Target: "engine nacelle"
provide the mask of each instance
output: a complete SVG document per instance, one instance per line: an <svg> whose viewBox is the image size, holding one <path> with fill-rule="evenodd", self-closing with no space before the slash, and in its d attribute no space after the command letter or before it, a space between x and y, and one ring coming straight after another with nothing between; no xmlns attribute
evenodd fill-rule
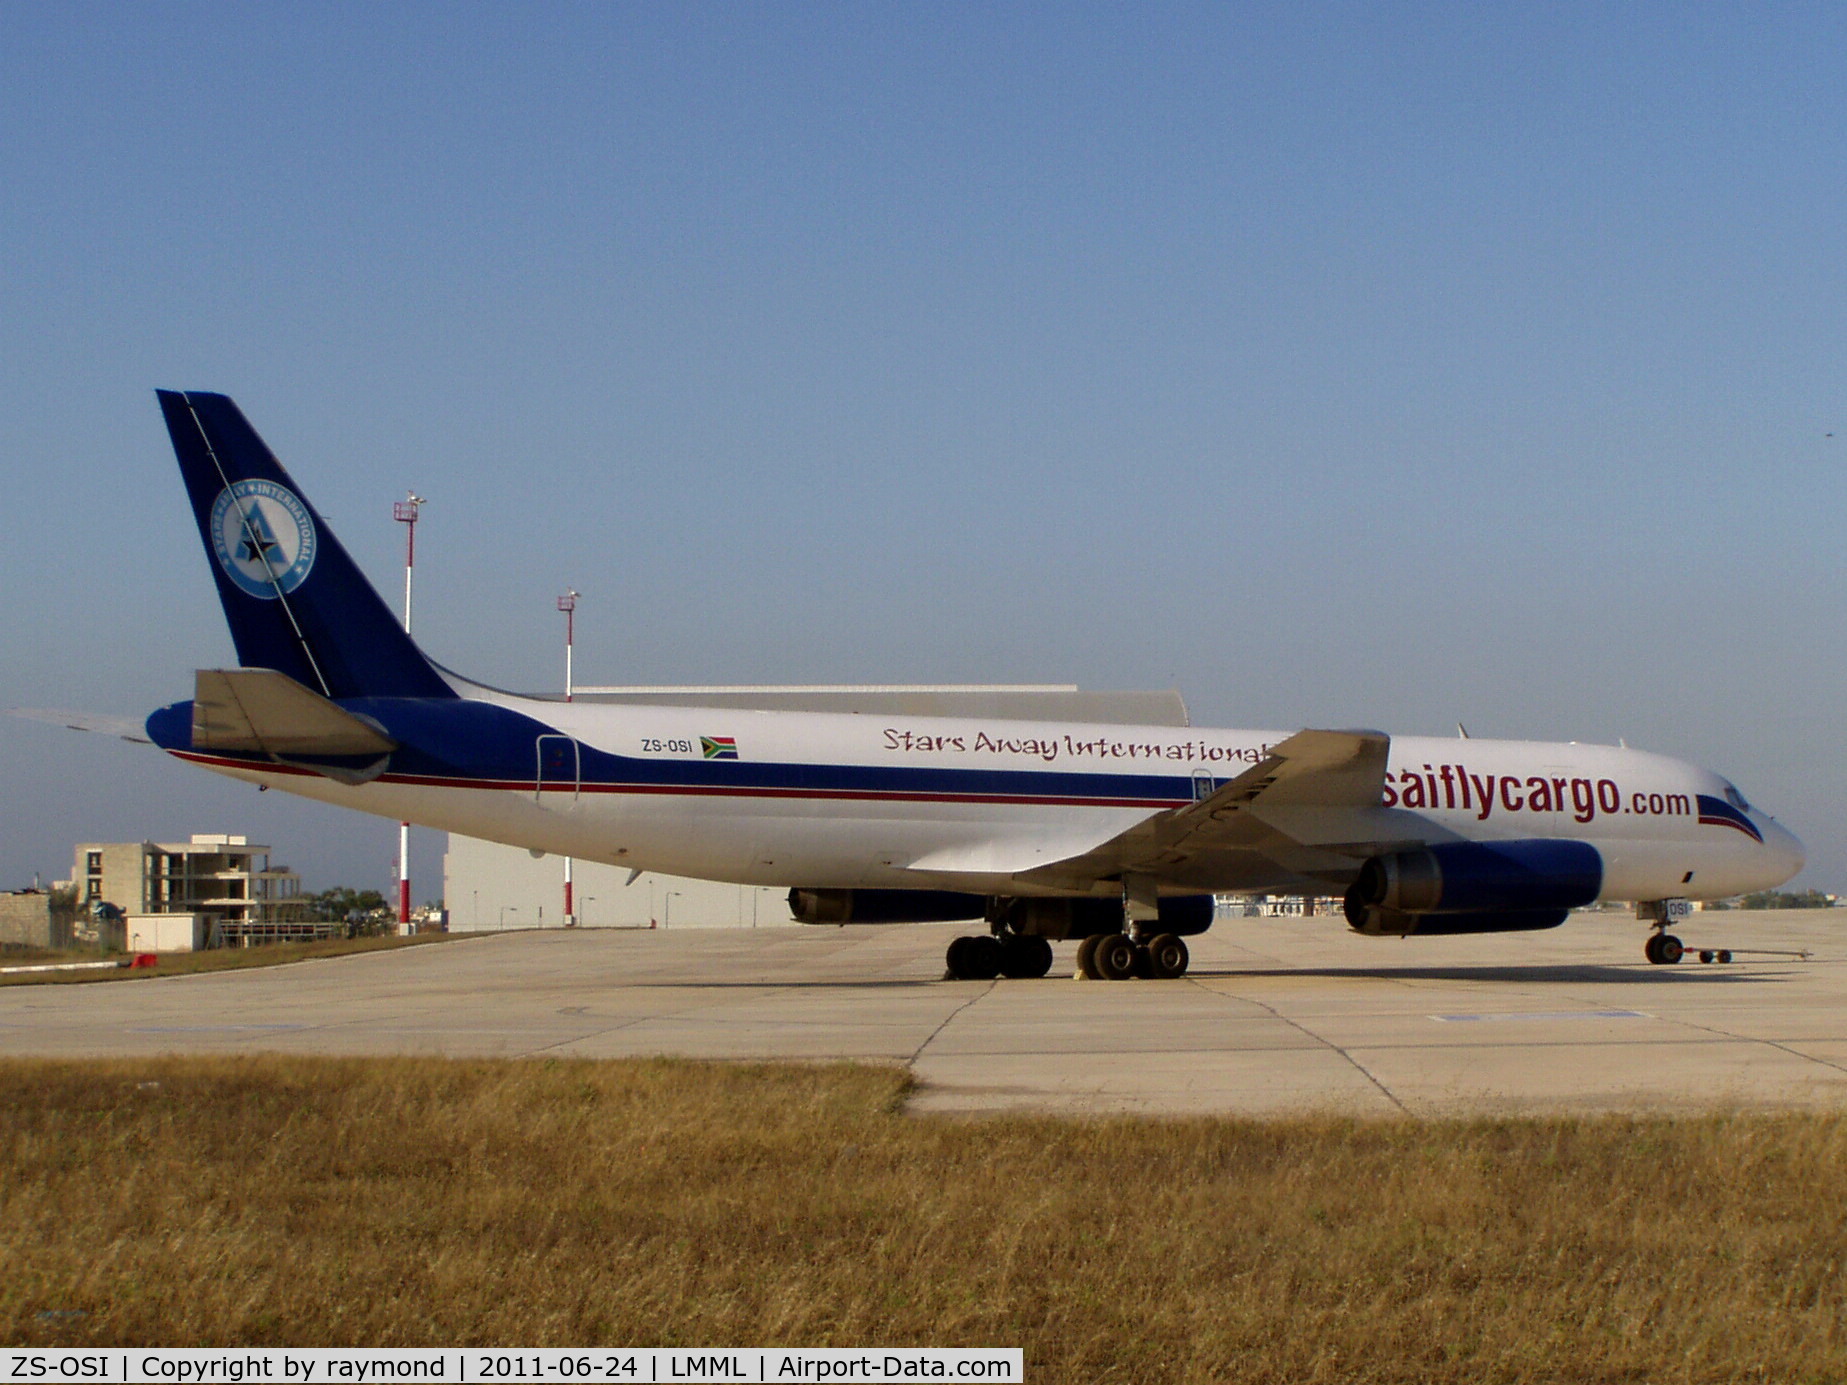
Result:
<svg viewBox="0 0 1847 1385"><path fill-rule="evenodd" d="M1523 911L1435 913L1413 914L1355 906L1350 893L1346 916L1356 932L1375 937L1434 936L1540 930L1560 926L1570 914L1568 909Z"/></svg>
<svg viewBox="0 0 1847 1385"><path fill-rule="evenodd" d="M1349 893L1349 918L1355 909L1412 915L1441 914L1499 915L1567 910L1592 902L1602 889L1603 861L1596 849L1585 842L1565 839L1524 839L1507 841L1443 843L1423 849L1373 857L1366 861Z"/></svg>
<svg viewBox="0 0 1847 1385"><path fill-rule="evenodd" d="M983 895L942 891L875 889L790 889L787 902L796 921L806 924L886 923L913 923L958 921L984 918L988 899Z"/></svg>

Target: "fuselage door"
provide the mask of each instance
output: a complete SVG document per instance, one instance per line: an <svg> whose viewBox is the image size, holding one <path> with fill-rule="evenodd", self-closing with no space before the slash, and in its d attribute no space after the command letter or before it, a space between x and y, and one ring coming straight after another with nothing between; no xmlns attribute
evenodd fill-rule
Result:
<svg viewBox="0 0 1847 1385"><path fill-rule="evenodd" d="M579 743L573 738L556 733L540 735L536 740L535 800L546 803L544 795L550 792L556 798L566 793L575 801L581 790L581 757Z"/></svg>

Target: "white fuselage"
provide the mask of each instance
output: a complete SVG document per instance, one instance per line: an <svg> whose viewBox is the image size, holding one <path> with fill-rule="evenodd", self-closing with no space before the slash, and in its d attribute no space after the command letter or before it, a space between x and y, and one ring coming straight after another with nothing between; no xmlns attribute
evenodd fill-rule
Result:
<svg viewBox="0 0 1847 1385"><path fill-rule="evenodd" d="M203 752L176 751L181 757L251 781L372 814L548 852L641 869L746 884L849 888L923 888L1006 894L1058 893L1020 883L1019 874L1080 854L1251 769L1289 732L601 704L524 698L470 686L469 695L536 722L530 760L503 746L490 770L389 769L373 781L353 786L307 771ZM1686 762L1625 748L1589 744L1394 737L1382 803L1369 810L1378 839L1427 841L1569 838L1594 844L1605 861L1601 899L1718 898L1778 885L1801 867L1802 846L1770 817L1746 806L1726 780ZM1301 883L1257 860L1215 889L1289 888ZM1314 841L1313 809L1299 809L1276 827ZM1700 802L1731 804L1729 813L1701 812Z"/></svg>

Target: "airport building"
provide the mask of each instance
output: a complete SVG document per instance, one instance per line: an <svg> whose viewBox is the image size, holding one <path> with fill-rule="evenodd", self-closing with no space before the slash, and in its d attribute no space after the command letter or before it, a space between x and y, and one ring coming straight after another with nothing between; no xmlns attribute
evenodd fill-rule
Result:
<svg viewBox="0 0 1847 1385"><path fill-rule="evenodd" d="M792 925L786 890L735 885L645 872L631 880L630 869L580 861L572 862L574 927L662 928L709 927L749 928ZM451 932L468 932L565 927L563 858L551 855L534 857L528 850L450 834L444 860L444 898Z"/></svg>
<svg viewBox="0 0 1847 1385"><path fill-rule="evenodd" d="M259 942L312 939L342 926L313 922L300 896L300 877L290 868L271 864L268 845L250 843L244 835L195 834L185 843L82 843L76 847L72 874L80 916L98 914L97 905L108 904L130 921L151 916L189 915L196 921L194 946L243 945ZM172 932L150 924L145 927L150 936ZM99 939L126 947L131 939Z"/></svg>

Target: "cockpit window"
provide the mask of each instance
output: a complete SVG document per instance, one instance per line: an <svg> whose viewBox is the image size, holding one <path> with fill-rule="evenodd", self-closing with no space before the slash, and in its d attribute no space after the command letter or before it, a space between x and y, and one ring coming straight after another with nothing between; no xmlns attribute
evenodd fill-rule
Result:
<svg viewBox="0 0 1847 1385"><path fill-rule="evenodd" d="M1751 812L1751 806L1740 791L1733 785L1727 782L1725 790L1725 798L1728 803L1742 812Z"/></svg>

